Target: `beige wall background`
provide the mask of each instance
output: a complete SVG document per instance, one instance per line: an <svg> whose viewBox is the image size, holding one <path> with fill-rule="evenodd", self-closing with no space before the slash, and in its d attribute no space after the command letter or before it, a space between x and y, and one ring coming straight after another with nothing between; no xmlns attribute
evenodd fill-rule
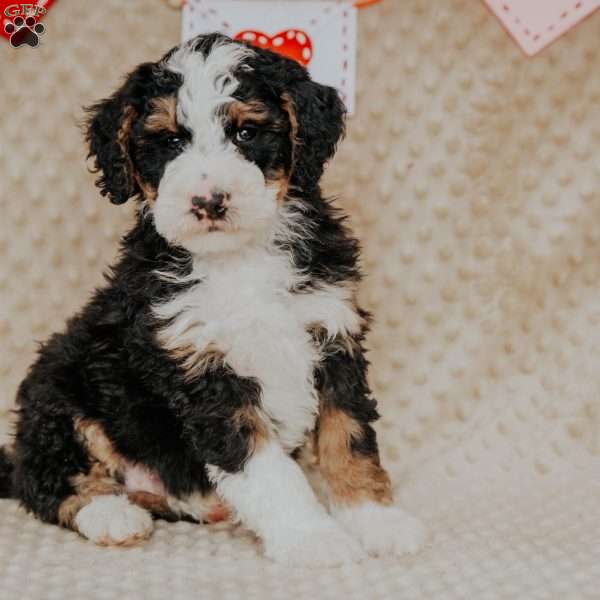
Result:
<svg viewBox="0 0 600 600"><path fill-rule="evenodd" d="M364 246L364 269L369 274L361 292L364 304L377 315L370 341L373 383L383 416L379 424L384 459L399 485L399 499L428 522L434 537L428 551L399 570L373 566L355 572L358 589L382 592L380 597L515 598L525 588L528 598L597 597L600 447L600 11L534 59L526 59L479 0L387 0L361 12L357 115L349 122L348 136L327 173L325 187L349 213ZM2 93L0 136L0 407L10 409L16 388L33 358L36 342L62 327L66 318L82 306L115 254L117 241L130 222L132 206L115 207L99 197L85 166L85 149L77 125L82 106L112 92L123 73L141 61L158 57L179 39L179 13L160 0L59 0L45 19L47 29L41 48L15 50L0 42ZM109 591L116 558L72 543L70 561L92 560ZM299 580L288 589L333 593L351 576L341 572L326 581ZM236 566L238 588L258 594L265 580L277 589L280 571L264 570L260 583ZM252 542L229 538L222 551L254 553ZM119 581L122 589L141 590L134 572ZM151 548L170 557L167 533ZM219 551L216 547L198 546L197 555Z"/></svg>

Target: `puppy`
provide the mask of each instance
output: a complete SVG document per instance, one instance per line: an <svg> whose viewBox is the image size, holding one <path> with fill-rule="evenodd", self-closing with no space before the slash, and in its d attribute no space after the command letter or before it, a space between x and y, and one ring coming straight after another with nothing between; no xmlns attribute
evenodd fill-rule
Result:
<svg viewBox="0 0 600 600"><path fill-rule="evenodd" d="M304 68L290 59L215 35L200 36L171 50L160 60L139 65L114 95L90 107L86 134L102 194L116 204L137 199L137 223L123 239L120 258L86 307L45 343L17 394L18 418L14 446L0 455L0 491L17 499L43 521L70 528L99 545L130 545L150 537L154 518L211 522L229 517L240 520L263 540L266 556L286 564L311 566L334 565L366 556L417 551L425 536L420 522L393 505L389 476L381 466L372 422L379 416L367 382L367 360L362 346L370 318L356 303L359 248L339 211L320 195L319 179L344 130L344 107L335 90L312 81ZM306 445L313 449L328 492L330 512L320 504L295 459Z"/></svg>

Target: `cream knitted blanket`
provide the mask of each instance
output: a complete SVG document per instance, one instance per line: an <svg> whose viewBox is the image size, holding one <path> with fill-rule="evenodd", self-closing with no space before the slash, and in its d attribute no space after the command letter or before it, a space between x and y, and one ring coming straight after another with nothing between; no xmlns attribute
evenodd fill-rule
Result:
<svg viewBox="0 0 600 600"><path fill-rule="evenodd" d="M600 599L600 12L534 59L526 59L478 0L387 0L361 13L358 112L349 125L349 134L327 176L326 190L339 196L364 244L365 285L362 298L378 319L370 339L373 383L383 416L379 424L383 458L396 483L398 501L428 522L432 539L421 555L399 560L373 560L352 567L310 572L283 568L263 559L255 539L243 530L160 523L152 540L143 547L126 550L97 548L70 532L40 524L10 501L0 501L0 595L3 599L126 598L242 598ZM0 407L11 408L16 387L32 357L35 345L81 305L112 256L130 215L100 199L84 166L85 151L76 126L80 106L110 93L123 73L138 62L157 57L179 39L179 14L157 0L60 0L47 16L43 47L14 49L0 44L2 74L0 268Z"/></svg>

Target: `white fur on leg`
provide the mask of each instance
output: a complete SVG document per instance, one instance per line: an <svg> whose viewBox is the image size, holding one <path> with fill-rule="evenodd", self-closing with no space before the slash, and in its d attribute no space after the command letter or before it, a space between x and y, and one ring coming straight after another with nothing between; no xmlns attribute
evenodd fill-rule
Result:
<svg viewBox="0 0 600 600"><path fill-rule="evenodd" d="M238 516L245 525L253 529L263 540L267 557L286 565L316 567L333 566L362 559L365 555L359 545L326 512L323 506L319 503L302 470L284 451L280 445L274 442L269 442L257 451L247 462L243 471L235 474L228 474L215 467L209 467L209 474L217 486L217 491L236 511Z"/></svg>
<svg viewBox="0 0 600 600"><path fill-rule="evenodd" d="M383 505L373 502L367 502L354 507L334 508L334 516L355 538L359 540L366 551L373 556L400 555L408 553L412 554L418 552L424 545L427 535L425 526L416 518L397 507Z"/></svg>
<svg viewBox="0 0 600 600"><path fill-rule="evenodd" d="M135 505L131 504L126 495L102 495L93 497L91 501L78 512L75 518L75 525L80 534L100 545L133 545L149 537L154 529L153 521L149 512Z"/></svg>

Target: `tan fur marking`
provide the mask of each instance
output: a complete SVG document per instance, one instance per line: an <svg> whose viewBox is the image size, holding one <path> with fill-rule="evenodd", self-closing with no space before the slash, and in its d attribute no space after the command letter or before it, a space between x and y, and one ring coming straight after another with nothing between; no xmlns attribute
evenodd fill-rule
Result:
<svg viewBox="0 0 600 600"><path fill-rule="evenodd" d="M174 96L166 96L162 97L154 98L151 102L152 111L145 121L144 126L145 131L152 132L169 131L174 133L178 132L176 112L176 100ZM156 200L157 194L157 190L152 186L141 178L137 172L134 172L134 177L145 199L152 203Z"/></svg>
<svg viewBox="0 0 600 600"><path fill-rule="evenodd" d="M127 495L130 502L150 512L154 518L162 519L171 522L180 521L181 515L173 510L169 504L166 497L144 491L131 491Z"/></svg>
<svg viewBox="0 0 600 600"><path fill-rule="evenodd" d="M328 354L347 353L352 357L358 352L362 351L362 342L365 333L369 327L369 316L362 312L358 305L356 298L356 283L351 282L345 284L344 288L348 289L352 297L351 303L353 311L357 318L356 329L353 329L353 333L340 333L331 338L327 330L320 322L315 322L308 325L307 330L323 354Z"/></svg>
<svg viewBox="0 0 600 600"><path fill-rule="evenodd" d="M78 512L96 496L123 493L124 487L115 480L116 475L123 471L123 460L115 451L99 424L89 420L77 418L74 421L74 428L87 450L91 459L95 460L87 474L80 474L74 477L71 482L76 492L65 499L59 508L58 519L60 526L76 529L74 519Z"/></svg>
<svg viewBox="0 0 600 600"><path fill-rule="evenodd" d="M157 190L152 186L141 178L137 172L133 174L139 187L142 192L144 199L148 201L152 204L156 200L157 194Z"/></svg>
<svg viewBox="0 0 600 600"><path fill-rule="evenodd" d="M74 422L74 428L81 438L85 445L91 457L100 463L107 471L109 475L113 477L125 471L125 464L123 459L116 451L99 424L91 420L76 418Z"/></svg>
<svg viewBox="0 0 600 600"><path fill-rule="evenodd" d="M282 107L288 115L290 126L290 138L292 145L292 156L291 173L294 170L297 158L298 148L300 141L298 134L299 130L299 125L296 112L295 104L291 96L286 91L281 95L282 101Z"/></svg>
<svg viewBox="0 0 600 600"><path fill-rule="evenodd" d="M172 512L167 502L167 499L163 496L144 491L133 491L127 493L129 501L155 514Z"/></svg>
<svg viewBox="0 0 600 600"><path fill-rule="evenodd" d="M191 379L200 376L210 370L214 370L224 364L224 355L215 344L210 344L203 349L199 350L190 345L182 346L177 345L178 340L159 335L159 339L172 358L181 365L185 372L186 379Z"/></svg>
<svg viewBox="0 0 600 600"><path fill-rule="evenodd" d="M331 354L346 353L353 357L356 352L361 350L361 345L360 341L356 336L339 334L331 338L326 328L319 324L308 325L307 331L312 337L322 354Z"/></svg>
<svg viewBox="0 0 600 600"><path fill-rule="evenodd" d="M339 409L322 407L319 422L316 447L317 459L322 473L329 485L333 501L339 505L354 505L368 500L388 505L392 503L391 485L389 477L380 464L378 455L365 456L353 452L351 445L352 439L359 439L363 435L361 426L358 422Z"/></svg>
<svg viewBox="0 0 600 600"><path fill-rule="evenodd" d="M126 493L125 486L117 480L126 470L125 460L117 453L100 425L92 420L78 418L74 419L74 428L93 462L88 473L78 475L72 478L71 483L75 491L61 503L58 512L58 525L77 531L76 515L97 496L108 495L122 495ZM157 517L178 520L179 516L172 511L165 498L146 492L133 492L126 494L131 502L150 511ZM145 540L149 535L133 535L119 542L108 537L96 541L98 545L115 546L133 546Z"/></svg>
<svg viewBox="0 0 600 600"><path fill-rule="evenodd" d="M300 142L298 135L299 127L294 101L290 95L286 92L281 95L283 110L287 113L290 125L290 139L292 146L291 164L289 173L281 173L278 182L280 190L278 196L278 200L281 204L287 196L289 189L289 179L294 170L297 161L298 149Z"/></svg>
<svg viewBox="0 0 600 600"><path fill-rule="evenodd" d="M144 129L149 132L170 131L174 133L178 132L176 110L176 100L175 96L165 96L152 99L151 103L152 113L147 117L144 125Z"/></svg>
<svg viewBox="0 0 600 600"><path fill-rule="evenodd" d="M238 430L245 429L249 430L249 455L260 449L267 439L269 432L265 421L255 407L251 406L246 406L237 410L233 416L233 422Z"/></svg>
<svg viewBox="0 0 600 600"><path fill-rule="evenodd" d="M289 176L283 168L276 171L276 172L270 175L266 178L268 182L277 186L278 188L277 200L280 205L283 203L287 196L289 188Z"/></svg>
<svg viewBox="0 0 600 600"><path fill-rule="evenodd" d="M268 107L258 100L251 100L247 102L235 101L230 104L227 109L227 113L232 122L238 127L251 123L256 124L265 123L269 117L269 112Z"/></svg>
<svg viewBox="0 0 600 600"><path fill-rule="evenodd" d="M101 546L106 546L126 548L134 547L139 545L147 540L150 534L148 533L143 535L137 534L132 535L125 539L119 542L115 542L111 537L105 537L95 541L95 544Z"/></svg>
<svg viewBox="0 0 600 600"><path fill-rule="evenodd" d="M133 193L134 183L137 183L145 199L152 202L156 199L157 191L140 177L133 165L129 151L129 139L134 122L137 117L137 113L133 107L127 106L124 111L123 123L117 134L117 141L127 161L127 173L129 181L129 194Z"/></svg>
<svg viewBox="0 0 600 600"><path fill-rule="evenodd" d="M123 486L117 483L113 478L109 476L107 471L99 465L94 465L88 474L84 475L79 475L73 478L72 484L75 489L76 493L68 497L61 503L58 513L58 519L59 525L76 530L75 519L78 512L85 506L90 503L95 496L106 495L117 495L123 493Z"/></svg>
<svg viewBox="0 0 600 600"><path fill-rule="evenodd" d="M102 431L99 425L87 420L76 418L74 422L74 429L79 435L91 458L95 460L87 474L80 474L74 477L71 482L76 492L65 499L59 507L58 520L61 526L77 530L74 520L78 512L91 501L94 496L123 493L123 486L117 483L113 476L120 470L121 461L112 448L111 444Z"/></svg>
<svg viewBox="0 0 600 600"><path fill-rule="evenodd" d="M127 161L127 174L129 181L129 186L130 194L133 190L134 176L135 171L129 150L129 139L134 122L137 117L137 113L133 107L129 105L124 108L123 118L121 127L118 131L117 136L117 142L123 154Z"/></svg>

